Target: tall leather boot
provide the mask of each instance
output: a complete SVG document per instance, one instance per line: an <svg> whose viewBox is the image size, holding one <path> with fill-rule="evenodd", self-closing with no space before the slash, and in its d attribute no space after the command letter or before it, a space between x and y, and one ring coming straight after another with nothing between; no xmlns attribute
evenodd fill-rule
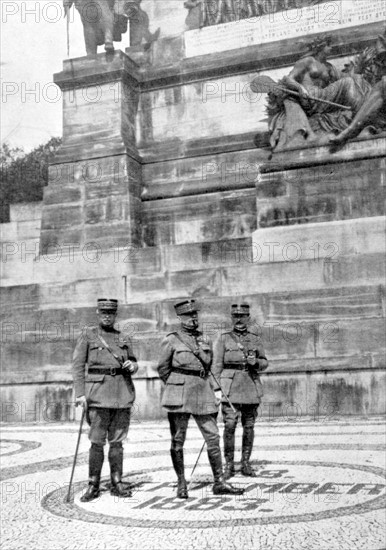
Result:
<svg viewBox="0 0 386 550"><path fill-rule="evenodd" d="M250 457L252 452L254 437L254 426L250 427L245 427L243 431L242 446L242 459L241 463L242 463L241 471L242 475L250 477L256 477L256 474L252 467L250 463Z"/></svg>
<svg viewBox="0 0 386 550"><path fill-rule="evenodd" d="M100 493L100 482L101 472L103 464L104 458L104 451L103 446L92 443L89 452L89 484L87 489L84 495L80 498L81 502L88 502L93 500L99 497Z"/></svg>
<svg viewBox="0 0 386 550"><path fill-rule="evenodd" d="M115 496L122 497L132 497L132 491L123 485L122 481L123 461L123 450L121 442L120 444L112 444L110 445L108 457L110 465L111 485L111 494Z"/></svg>
<svg viewBox="0 0 386 550"><path fill-rule="evenodd" d="M177 475L178 480L177 491L177 498L186 499L188 498L187 486L184 473L184 458L182 449L178 450L171 449L170 452L174 469Z"/></svg>
<svg viewBox="0 0 386 550"><path fill-rule="evenodd" d="M227 483L224 477L223 472L221 456L221 451L219 447L217 448L208 449L208 456L214 477L213 492L215 495L222 494L228 494L239 495L244 493L244 489L239 489L235 487L229 483Z"/></svg>
<svg viewBox="0 0 386 550"><path fill-rule="evenodd" d="M228 429L226 425L225 425L223 437L224 447L225 464L224 473L224 479L227 480L232 477L235 473L234 464L235 438L235 432Z"/></svg>

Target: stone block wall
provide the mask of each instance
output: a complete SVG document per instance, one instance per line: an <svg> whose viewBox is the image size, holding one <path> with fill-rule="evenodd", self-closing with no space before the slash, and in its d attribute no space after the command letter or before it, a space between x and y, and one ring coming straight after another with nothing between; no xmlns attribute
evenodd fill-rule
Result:
<svg viewBox="0 0 386 550"><path fill-rule="evenodd" d="M381 414L385 412L385 298L383 198L385 181L384 136L355 140L335 154L324 146L269 155L263 97L256 103L245 95L245 86L257 71L270 72L276 78L286 73L301 49L294 41L286 40L200 57L185 59L181 35L163 37L142 60L130 51L68 61L55 79L64 92L64 143L50 169L50 179L42 205L13 209L10 224L2 225L2 384L3 421L48 421L74 418L70 364L75 341L83 326L94 322L96 298L103 295L120 300L119 326L131 335L140 366L136 376L137 394L136 414L140 420L165 415L160 406L161 385L156 370L159 340L177 326L172 303L188 295L202 302L201 320L203 329L213 339L229 324L229 305L238 298L250 301L255 329L261 332L271 365L263 377L265 393L260 413L268 417L310 415L326 418L349 414ZM335 31L335 54L341 63L357 49L372 44L382 24L364 25L354 29ZM95 90L101 94L100 101L89 100Z"/></svg>

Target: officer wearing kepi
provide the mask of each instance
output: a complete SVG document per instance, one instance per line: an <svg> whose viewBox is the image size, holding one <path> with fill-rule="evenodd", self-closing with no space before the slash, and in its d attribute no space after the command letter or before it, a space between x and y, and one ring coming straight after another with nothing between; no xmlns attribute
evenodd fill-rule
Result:
<svg viewBox="0 0 386 550"><path fill-rule="evenodd" d="M91 444L89 455L89 486L80 501L87 502L99 497L100 491L100 480L102 467L104 460L104 447L107 438L109 445L108 459L110 464L111 482L111 494L122 497L131 496L131 492L122 484L123 456L122 443L128 435L131 408L135 399L135 390L131 376L139 369L128 338L114 328L118 305L118 300L101 298L97 302L98 326L88 327L83 331L77 342L73 356L73 373L76 402L86 408L86 418L90 426L89 437Z"/></svg>
<svg viewBox="0 0 386 550"><path fill-rule="evenodd" d="M234 465L235 433L238 420L241 414L241 422L243 427L241 473L245 476L253 477L256 475L250 463L250 457L252 452L254 437L254 426L260 401L263 394L262 386L258 373L266 369L268 364L262 344L258 335L247 329L250 322L250 306L246 303L231 305L231 313L233 330L220 334L215 344L213 373L220 382L223 391L236 410L236 414L231 408L224 395L222 399L222 411L224 423L224 432L225 478L228 479L234 475L235 471Z"/></svg>
<svg viewBox="0 0 386 550"><path fill-rule="evenodd" d="M184 469L184 459L183 448L190 416L193 416L206 442L208 456L214 478L213 494L242 494L244 490L235 488L224 480L221 454L219 432L216 420L218 411L218 405L210 378L210 372L212 361L212 344L198 329L198 309L194 300L184 300L174 306L177 315L181 323L181 327L178 331L168 334L162 342L158 368L160 378L166 385L161 404L167 409L171 435L171 458L178 480L177 497L184 499L188 498Z"/></svg>

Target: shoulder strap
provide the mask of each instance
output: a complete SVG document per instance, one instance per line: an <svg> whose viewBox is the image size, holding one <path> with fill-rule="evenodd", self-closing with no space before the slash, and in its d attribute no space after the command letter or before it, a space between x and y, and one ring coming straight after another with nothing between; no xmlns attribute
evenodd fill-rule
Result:
<svg viewBox="0 0 386 550"><path fill-rule="evenodd" d="M234 335L233 331L231 332L229 332L229 334L232 339L237 345L239 350L242 352L244 360L248 359L247 358L247 355L245 351L245 348L241 342L237 340L236 336Z"/></svg>
<svg viewBox="0 0 386 550"><path fill-rule="evenodd" d="M182 338L178 332L174 332L176 333L173 333L177 338L181 342L191 351L200 362L205 369L207 367L201 359L197 350L196 350L187 342Z"/></svg>
<svg viewBox="0 0 386 550"><path fill-rule="evenodd" d="M102 336L98 330L97 335L97 336L101 342L104 346L117 361L122 368L122 362L119 357L115 354Z"/></svg>
<svg viewBox="0 0 386 550"><path fill-rule="evenodd" d="M188 347L189 350L196 355L197 353L197 351L193 348L189 342L185 341L181 335L177 332L174 332L173 335L177 337L178 340Z"/></svg>

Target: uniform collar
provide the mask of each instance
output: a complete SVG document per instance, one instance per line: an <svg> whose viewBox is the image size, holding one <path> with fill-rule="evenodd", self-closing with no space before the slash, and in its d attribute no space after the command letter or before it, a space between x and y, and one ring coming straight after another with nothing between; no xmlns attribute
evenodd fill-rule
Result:
<svg viewBox="0 0 386 550"><path fill-rule="evenodd" d="M105 333L117 333L121 332L117 330L114 326L110 327L103 327L100 325L98 325L98 330Z"/></svg>
<svg viewBox="0 0 386 550"><path fill-rule="evenodd" d="M238 336L244 336L248 334L248 330L246 327L246 329L241 331L234 328L233 327L233 331L232 332L236 334Z"/></svg>
<svg viewBox="0 0 386 550"><path fill-rule="evenodd" d="M201 334L200 331L196 330L189 330L183 327L181 327L180 331L182 334L191 336L196 337L200 335Z"/></svg>

